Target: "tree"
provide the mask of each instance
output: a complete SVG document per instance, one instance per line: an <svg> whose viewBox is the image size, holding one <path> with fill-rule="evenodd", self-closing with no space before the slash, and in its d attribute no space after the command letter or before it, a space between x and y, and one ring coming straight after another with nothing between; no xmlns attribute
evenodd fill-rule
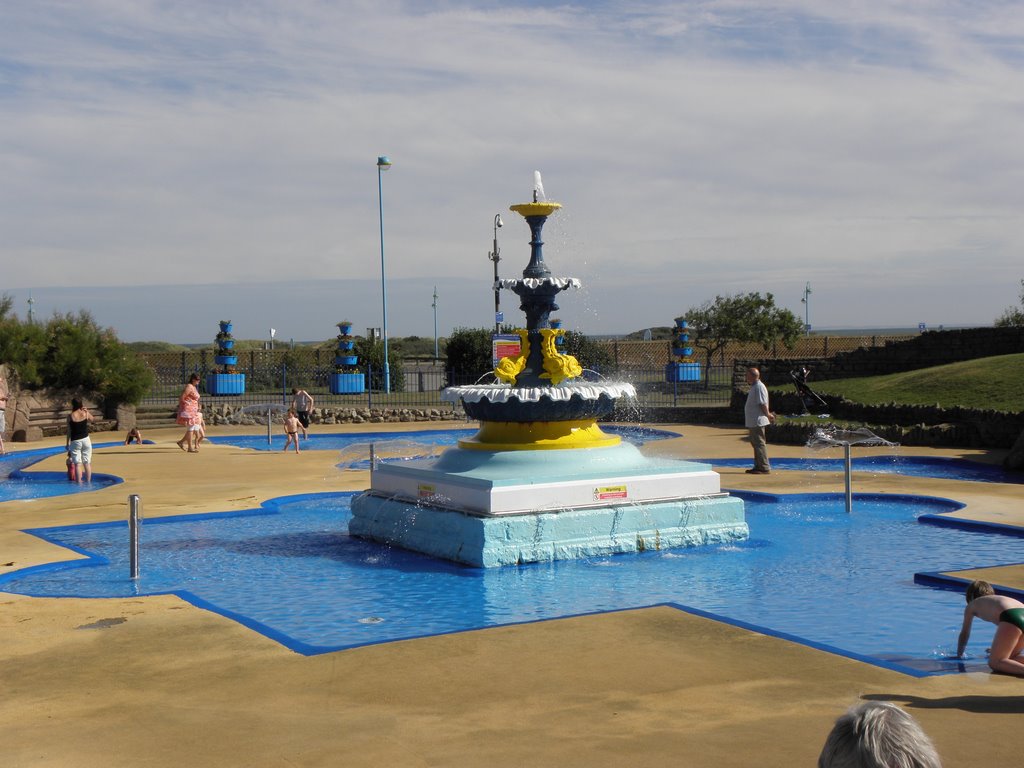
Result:
<svg viewBox="0 0 1024 768"><path fill-rule="evenodd" d="M448 339L445 351L449 385L460 385L474 382L493 368L492 351L492 329L473 329L460 327L454 329ZM502 327L503 332L513 333L511 327Z"/></svg>
<svg viewBox="0 0 1024 768"><path fill-rule="evenodd" d="M92 394L101 398L107 407L122 403L138 403L152 385L153 373L143 361L118 339L112 330L99 327L89 313L81 310L78 314L56 314L45 324L21 322L11 312L9 296L0 297L0 357L17 371L19 386L29 389L48 387Z"/></svg>
<svg viewBox="0 0 1024 768"><path fill-rule="evenodd" d="M690 309L683 315L695 337L692 341L694 345L706 351L709 364L713 355L731 342L759 343L767 352L774 342L781 339L788 348L792 348L804 329L801 321L791 310L776 307L773 294L769 293L763 296L755 292L730 296L719 296L695 308ZM705 386L709 385L709 366L705 366Z"/></svg>
<svg viewBox="0 0 1024 768"><path fill-rule="evenodd" d="M1021 308L1011 306L1006 309L1000 317L996 319L994 323L995 327L1024 327L1024 295L1024 278L1021 281L1021 291L1019 296L1021 305Z"/></svg>

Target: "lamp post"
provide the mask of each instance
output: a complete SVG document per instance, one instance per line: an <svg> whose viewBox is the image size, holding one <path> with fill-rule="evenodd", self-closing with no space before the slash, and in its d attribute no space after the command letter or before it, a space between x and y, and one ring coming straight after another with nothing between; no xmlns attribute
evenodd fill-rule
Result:
<svg viewBox="0 0 1024 768"><path fill-rule="evenodd" d="M389 170L391 166L391 162L387 156L379 156L377 160L379 209L381 266L382 300L383 319L382 324L384 392L390 394L390 375L388 355L387 310L387 302L384 239L382 193L382 172Z"/></svg>
<svg viewBox="0 0 1024 768"><path fill-rule="evenodd" d="M500 333L500 289L498 285L498 265L500 258L497 236L497 229L504 226L499 213L494 216L494 229L493 250L488 254L488 258L493 262L494 268L494 296L495 318L495 334Z"/></svg>
<svg viewBox="0 0 1024 768"><path fill-rule="evenodd" d="M433 307L434 330L434 360L437 361L438 357L438 345L437 322L437 302L438 296L436 286L434 286L433 298L432 309Z"/></svg>
<svg viewBox="0 0 1024 768"><path fill-rule="evenodd" d="M805 286L803 298L801 300L805 307L805 336L809 336L810 329L809 318L809 296L812 292L808 281Z"/></svg>

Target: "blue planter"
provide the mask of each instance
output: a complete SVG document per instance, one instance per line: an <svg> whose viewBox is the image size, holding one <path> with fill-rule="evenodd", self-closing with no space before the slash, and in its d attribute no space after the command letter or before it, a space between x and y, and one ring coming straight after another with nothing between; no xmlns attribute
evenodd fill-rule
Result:
<svg viewBox="0 0 1024 768"><path fill-rule="evenodd" d="M353 326L351 323L338 323L337 325L341 334L344 335L349 335Z"/></svg>
<svg viewBox="0 0 1024 768"><path fill-rule="evenodd" d="M361 373L332 373L329 377L329 389L332 394L357 394L365 391L365 386L364 375Z"/></svg>
<svg viewBox="0 0 1024 768"><path fill-rule="evenodd" d="M228 322L220 322L219 326L221 331L225 333L231 333L232 329L232 323Z"/></svg>
<svg viewBox="0 0 1024 768"><path fill-rule="evenodd" d="M357 364L358 360L358 356L352 355L339 355L334 358L334 364L344 366L353 366Z"/></svg>
<svg viewBox="0 0 1024 768"><path fill-rule="evenodd" d="M212 373L207 375L206 380L206 388L208 393L212 395L242 395L245 391L245 374L226 374Z"/></svg>
<svg viewBox="0 0 1024 768"><path fill-rule="evenodd" d="M339 341L338 345L338 349L343 350L352 350L354 347L354 341L348 340L344 341Z"/></svg>
<svg viewBox="0 0 1024 768"><path fill-rule="evenodd" d="M235 365L237 362L237 355L219 355L215 355L215 364L220 365Z"/></svg>
<svg viewBox="0 0 1024 768"><path fill-rule="evenodd" d="M223 339L216 342L221 350L222 349L229 350L233 348L234 343L234 339Z"/></svg>
<svg viewBox="0 0 1024 768"><path fill-rule="evenodd" d="M673 347L672 354L677 356L688 357L693 354L693 349L690 347Z"/></svg>
<svg viewBox="0 0 1024 768"><path fill-rule="evenodd" d="M665 373L666 381L671 382L701 381L701 364L696 362L689 363L670 363L665 366Z"/></svg>

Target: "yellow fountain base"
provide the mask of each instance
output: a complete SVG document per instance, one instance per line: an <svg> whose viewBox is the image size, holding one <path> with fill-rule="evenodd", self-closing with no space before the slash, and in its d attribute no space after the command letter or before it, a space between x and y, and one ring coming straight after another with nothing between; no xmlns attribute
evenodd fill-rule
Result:
<svg viewBox="0 0 1024 768"><path fill-rule="evenodd" d="M459 448L480 451L512 451L576 449L618 446L621 442L620 436L604 433L593 419L572 421L526 422L481 422L481 429L471 438L458 440Z"/></svg>

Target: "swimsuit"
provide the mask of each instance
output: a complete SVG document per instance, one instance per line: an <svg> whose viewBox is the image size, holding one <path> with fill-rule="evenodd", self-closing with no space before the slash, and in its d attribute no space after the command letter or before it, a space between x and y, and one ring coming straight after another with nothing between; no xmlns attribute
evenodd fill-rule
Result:
<svg viewBox="0 0 1024 768"><path fill-rule="evenodd" d="M1024 631L1024 608L1012 608L1003 611L999 617L999 622L1005 622L1013 625Z"/></svg>

